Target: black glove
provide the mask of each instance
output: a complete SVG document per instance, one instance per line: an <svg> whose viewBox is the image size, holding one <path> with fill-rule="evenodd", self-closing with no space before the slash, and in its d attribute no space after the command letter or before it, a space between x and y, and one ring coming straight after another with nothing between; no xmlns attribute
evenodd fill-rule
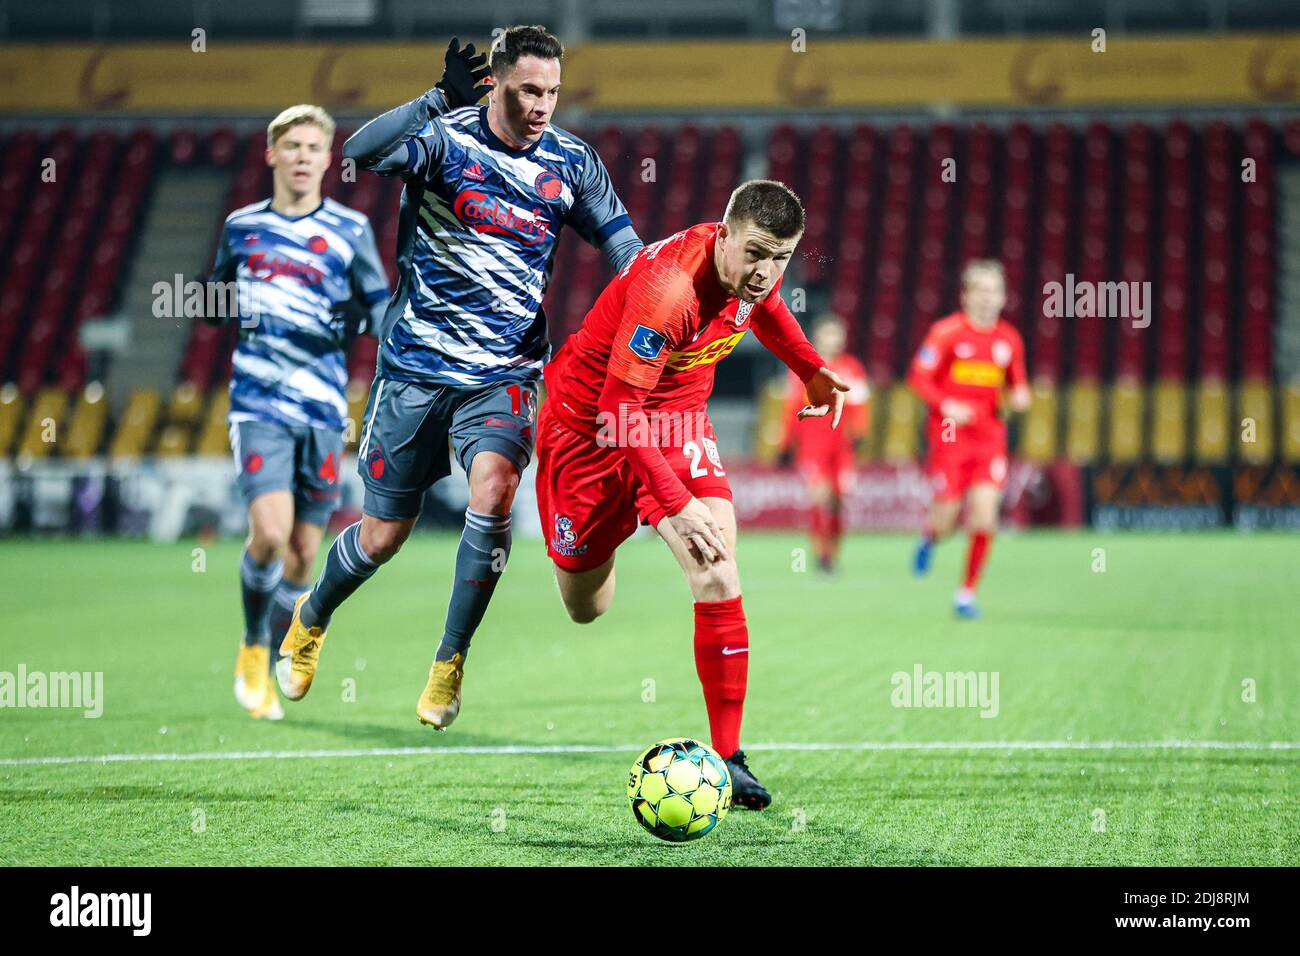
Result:
<svg viewBox="0 0 1300 956"><path fill-rule="evenodd" d="M447 99L449 110L477 103L490 90L490 85L481 82L491 74L487 53L475 54L475 46L471 43L461 49L458 37L452 37L445 55L445 65L442 77L435 85Z"/></svg>
<svg viewBox="0 0 1300 956"><path fill-rule="evenodd" d="M333 307L331 317L331 327L342 350L346 353L359 335L369 332L370 313L355 298L344 302L338 303Z"/></svg>
<svg viewBox="0 0 1300 956"><path fill-rule="evenodd" d="M216 327L222 327L236 317L222 314L223 309L218 309L216 314L209 314L206 309L200 317L205 324ZM221 303L225 303L225 298L219 294L215 295L211 294L211 287L219 281L214 276L205 276L198 280L203 285L205 302L216 300Z"/></svg>

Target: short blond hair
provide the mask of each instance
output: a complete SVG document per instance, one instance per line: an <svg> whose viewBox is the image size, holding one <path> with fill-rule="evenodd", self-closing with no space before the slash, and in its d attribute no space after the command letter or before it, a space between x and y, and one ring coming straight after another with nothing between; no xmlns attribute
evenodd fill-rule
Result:
<svg viewBox="0 0 1300 956"><path fill-rule="evenodd" d="M961 274L961 285L964 290L968 287L973 276L978 273L993 274L1005 285L1005 272L1001 261L990 259L978 259L969 261L965 266Z"/></svg>
<svg viewBox="0 0 1300 956"><path fill-rule="evenodd" d="M335 121L323 108L310 104L299 104L285 109L272 120L267 128L267 143L268 149L273 147L280 137L291 128L298 125L309 124L318 125L331 145L336 126Z"/></svg>

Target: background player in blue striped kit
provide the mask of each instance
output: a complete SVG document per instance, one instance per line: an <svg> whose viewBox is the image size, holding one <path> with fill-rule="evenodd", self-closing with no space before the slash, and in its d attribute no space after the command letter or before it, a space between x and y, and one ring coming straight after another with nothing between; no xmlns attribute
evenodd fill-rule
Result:
<svg viewBox="0 0 1300 956"><path fill-rule="evenodd" d="M414 526L427 488L450 472L449 440L468 476L470 496L443 634L416 714L421 722L444 730L459 714L465 655L510 553L510 508L521 473L531 458L537 381L550 351L542 305L560 230L567 224L620 269L642 246L601 162L591 147L550 123L560 88L562 44L542 27L512 27L497 38L489 59L451 41L443 81L432 91L371 121L345 144L344 153L368 170L404 178L398 253L400 282L385 319L377 370L360 433L359 466L366 488L362 520L338 536L311 594L300 601L276 667L281 689L291 700L303 697L314 678L331 613L401 547ZM490 88L488 106L472 105ZM444 101L453 109L436 116Z"/></svg>
<svg viewBox="0 0 1300 956"><path fill-rule="evenodd" d="M266 160L273 171L273 197L231 213L225 222L210 279L237 283L241 336L233 357L229 425L240 490L248 506L250 531L240 566L245 632L236 664L235 697L255 718L278 719L284 715L270 674L270 639L287 629L295 600L307 589L323 531L337 503L345 417L346 347L369 323L381 321L389 292L370 221L363 215L321 195L321 181L330 161L334 120L318 106L300 105L285 110L269 124ZM219 323L235 317L207 316L208 321Z"/></svg>

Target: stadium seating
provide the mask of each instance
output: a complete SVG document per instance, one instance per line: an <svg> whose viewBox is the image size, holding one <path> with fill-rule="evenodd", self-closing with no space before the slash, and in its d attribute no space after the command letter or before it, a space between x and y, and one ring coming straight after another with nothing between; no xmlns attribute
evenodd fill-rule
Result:
<svg viewBox="0 0 1300 956"><path fill-rule="evenodd" d="M766 162L766 174L794 185L806 204L809 228L785 288L804 292L808 312L830 308L849 320L851 348L864 359L876 387L875 431L866 448L869 456L896 459L916 454L921 415L897 387L928 324L957 306L959 266L974 256L1002 260L1008 281L1007 317L1025 336L1037 403L1020 427L1021 452L1033 460L1206 462L1300 460L1300 403L1294 386L1275 385L1272 353L1275 310L1274 168L1280 157L1300 157L1300 123L1144 122L961 124L912 121L888 125L776 124L749 157L737 128L700 123L603 126L574 132L594 143L643 237L656 238L721 212L730 190L755 158ZM137 395L113 422L104 403L87 401L86 360L77 338L85 320L110 314L158 164L228 170L230 210L269 194L263 133L222 127L130 132L16 129L0 139L8 160L0 174L0 380L11 385L0 396L0 454L225 454L226 431L220 417L237 329L194 324L172 386L161 369L156 404ZM572 333L611 273L607 263L585 243L569 241L560 245L545 306L556 344ZM1071 274L1077 281L1154 283L1148 322L1044 314L1044 286ZM392 279L401 182L367 175L343 175L340 129L326 193L370 215ZM348 357L353 448L377 344L363 336ZM74 430L77 442L30 445L50 411ZM1241 418L1255 421L1255 442L1238 440ZM1242 183L1241 156L1253 158L1253 182Z"/></svg>

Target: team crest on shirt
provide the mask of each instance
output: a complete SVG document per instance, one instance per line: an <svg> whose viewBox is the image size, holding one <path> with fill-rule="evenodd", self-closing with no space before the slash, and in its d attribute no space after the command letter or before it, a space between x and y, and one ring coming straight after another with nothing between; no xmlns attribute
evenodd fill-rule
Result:
<svg viewBox="0 0 1300 956"><path fill-rule="evenodd" d="M551 542L552 547L557 553L568 556L582 555L587 549L587 544L575 548L576 534L573 528L573 522L568 516L556 515L554 536Z"/></svg>
<svg viewBox="0 0 1300 956"><path fill-rule="evenodd" d="M1003 340L999 339L994 342L992 348L992 357L995 363L999 366L1005 368L1010 365L1012 356L1012 348L1010 344Z"/></svg>
<svg viewBox="0 0 1300 956"><path fill-rule="evenodd" d="M554 200L561 195L563 188L562 180L553 172L546 170L536 176L534 186L539 196L546 200Z"/></svg>
<svg viewBox="0 0 1300 956"><path fill-rule="evenodd" d="M735 316L733 322L736 327L740 327L746 322L754 308L756 304L742 301L739 305Z"/></svg>
<svg viewBox="0 0 1300 956"><path fill-rule="evenodd" d="M328 242L323 236L315 235L308 240L308 247L311 252L318 254L324 254L328 249Z"/></svg>

